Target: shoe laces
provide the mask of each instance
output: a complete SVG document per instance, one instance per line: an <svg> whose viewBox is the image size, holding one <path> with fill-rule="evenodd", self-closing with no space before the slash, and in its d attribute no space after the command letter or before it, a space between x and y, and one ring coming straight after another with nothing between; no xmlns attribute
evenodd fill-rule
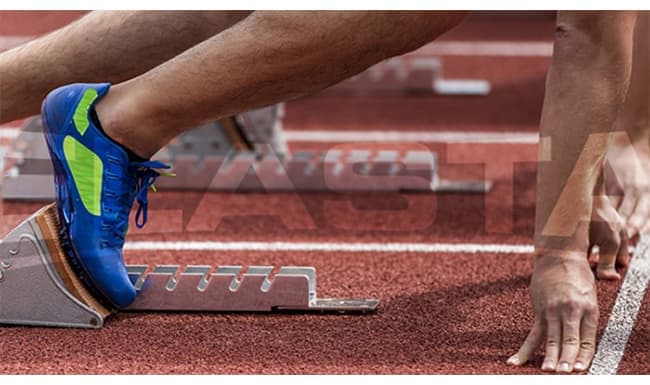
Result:
<svg viewBox="0 0 650 385"><path fill-rule="evenodd" d="M155 193L157 190L154 183L160 175L171 176L174 174L168 173L162 173L157 170L162 169L168 169L171 167L159 161L146 161L144 162L132 162L129 166L135 169L136 181L136 199L138 206L135 219L135 223L138 228L143 228L148 219L148 192L150 189Z"/></svg>
<svg viewBox="0 0 650 385"><path fill-rule="evenodd" d="M128 228L128 218L134 199L138 203L138 207L135 218L135 223L138 228L143 228L148 219L148 190L156 191L155 182L159 176L174 176L174 173L164 173L157 170L163 169L169 169L170 166L159 161L144 161L142 162L130 162L128 166L128 171L121 176L112 174L111 176L118 178L122 186L118 193L110 192L111 196L116 198L116 202L112 202L109 206L109 210L116 214L112 220L106 221L104 229L112 232L115 236L112 241L105 242L105 245L121 248ZM117 210L112 208L117 206Z"/></svg>

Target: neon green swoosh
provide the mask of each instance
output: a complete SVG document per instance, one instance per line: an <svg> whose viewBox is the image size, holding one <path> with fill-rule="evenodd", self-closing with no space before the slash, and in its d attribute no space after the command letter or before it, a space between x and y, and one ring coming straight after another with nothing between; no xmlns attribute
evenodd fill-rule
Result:
<svg viewBox="0 0 650 385"><path fill-rule="evenodd" d="M71 136L65 136L63 143L63 149L66 161L68 166L71 171L75 185L78 191L83 204L87 211L93 215L97 216L101 216L101 202L103 171L103 164L100 158L94 153L77 140Z"/></svg>

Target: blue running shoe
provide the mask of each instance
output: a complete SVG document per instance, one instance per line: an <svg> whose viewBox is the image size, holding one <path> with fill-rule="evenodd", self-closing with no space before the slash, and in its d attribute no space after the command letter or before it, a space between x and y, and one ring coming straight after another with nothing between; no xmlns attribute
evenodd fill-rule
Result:
<svg viewBox="0 0 650 385"><path fill-rule="evenodd" d="M61 242L71 262L82 280L91 291L110 306L120 308L126 307L135 299L136 291L127 274L122 253L130 211L135 199L139 205L135 220L137 227L143 227L147 220L147 192L160 174L156 169L169 168L164 163L153 161L133 162L124 148L107 137L91 118L94 106L109 90L110 84L73 84L56 89L47 96L42 105L42 116L45 136L54 168L55 178L55 193L61 227Z"/></svg>

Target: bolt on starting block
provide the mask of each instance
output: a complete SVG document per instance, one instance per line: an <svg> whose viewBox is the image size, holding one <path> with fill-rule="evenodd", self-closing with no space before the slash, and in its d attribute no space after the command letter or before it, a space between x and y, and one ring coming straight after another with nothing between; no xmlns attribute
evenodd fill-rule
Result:
<svg viewBox="0 0 650 385"><path fill-rule="evenodd" d="M247 268L240 266L163 266L133 265L127 267L128 274L138 293L135 302L121 311L244 312L264 312L283 311L361 313L376 311L379 301L374 299L335 299L317 298L316 271L313 267L281 267L273 274L274 268L269 266L251 266ZM58 219L55 204L51 204L41 209L11 231L0 243L0 324L89 328L101 328L107 318L114 312L92 296L77 276L60 246L57 234Z"/></svg>

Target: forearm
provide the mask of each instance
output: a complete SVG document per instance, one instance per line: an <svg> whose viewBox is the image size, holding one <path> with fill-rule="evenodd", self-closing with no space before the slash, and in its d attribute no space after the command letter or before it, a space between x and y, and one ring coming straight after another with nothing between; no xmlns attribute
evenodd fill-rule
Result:
<svg viewBox="0 0 650 385"><path fill-rule="evenodd" d="M61 29L0 55L0 123L37 113L44 96L51 90L59 86L74 82L120 82L145 72L192 46L231 26L248 15L248 12L214 11L184 12L128 11L95 11Z"/></svg>
<svg viewBox="0 0 650 385"><path fill-rule="evenodd" d="M459 13L357 12L256 12L244 21L134 80L115 86L107 98L123 104L123 110L136 101L146 101L138 117L122 115L123 120L114 124L123 127L131 122L153 118L158 126L162 124L179 132L203 121L217 118L317 91L351 76L388 57L411 51L432 40L461 21L463 16ZM144 122L144 126L154 126L153 122ZM167 94L170 89L176 90L173 94Z"/></svg>
<svg viewBox="0 0 650 385"><path fill-rule="evenodd" d="M582 14L562 11L559 17L552 65L548 75L546 92L541 124L541 135L539 152L535 242L538 255L560 252L585 253L589 245L588 226L591 215L594 188L599 177L609 138L609 132L613 131L616 117L624 98L630 76L631 50L631 37L635 14L611 12Z"/></svg>

